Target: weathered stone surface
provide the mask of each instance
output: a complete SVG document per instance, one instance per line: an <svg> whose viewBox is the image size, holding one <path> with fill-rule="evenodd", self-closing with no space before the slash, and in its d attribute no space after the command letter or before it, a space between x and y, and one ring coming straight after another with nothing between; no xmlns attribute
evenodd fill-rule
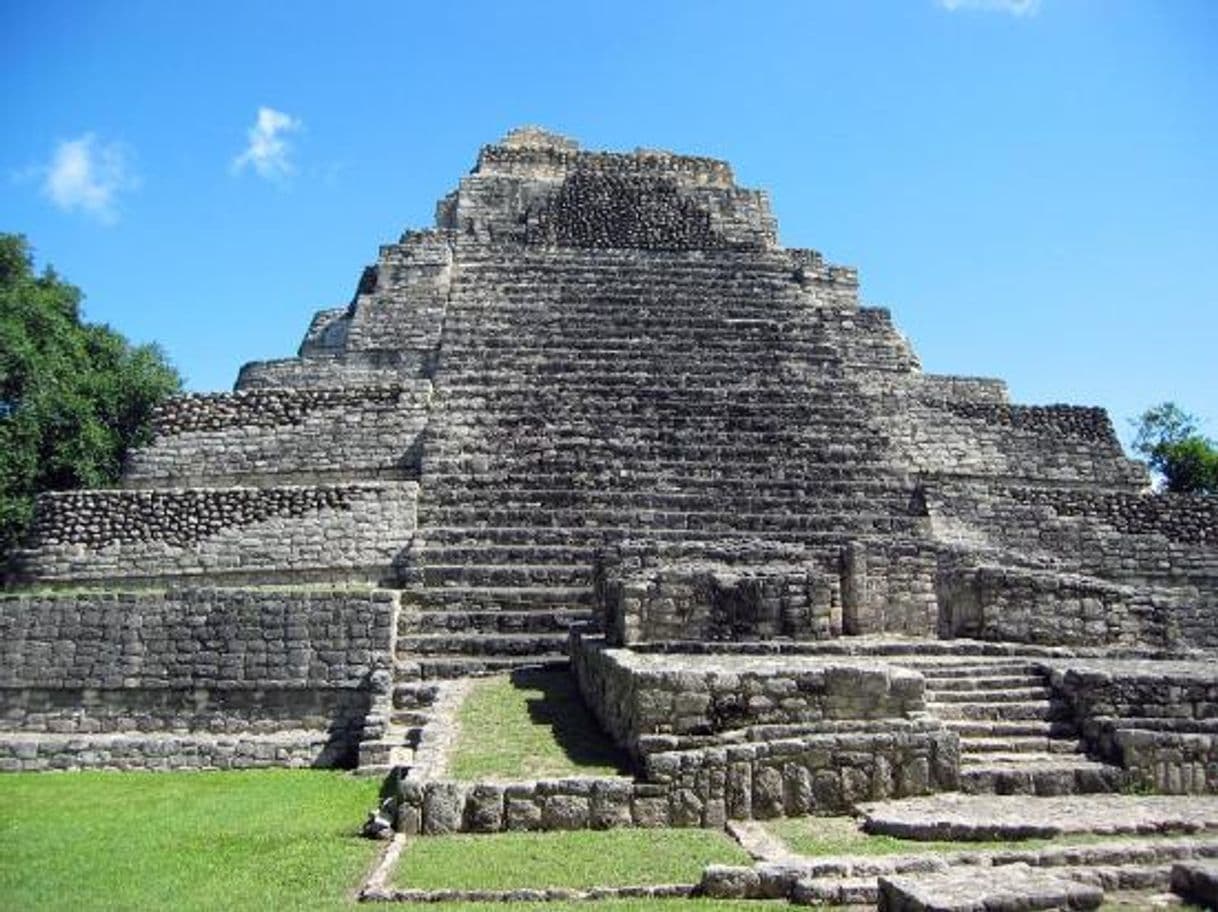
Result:
<svg viewBox="0 0 1218 912"><path fill-rule="evenodd" d="M1099 907L1105 897L1102 889L1051 875L1022 864L987 869L984 874L974 870L960 870L914 877L886 876L879 878L879 902L877 908L883 912L1022 912L1040 909L1093 909Z"/></svg>
<svg viewBox="0 0 1218 912"><path fill-rule="evenodd" d="M1191 861L1173 864L1171 874L1171 887L1174 892L1189 902L1197 904L1204 908L1211 909L1218 908L1218 861Z"/></svg>
<svg viewBox="0 0 1218 912"><path fill-rule="evenodd" d="M921 840L977 840L1018 839L1084 833L1171 833L1218 830L1218 796L1086 795L1031 799L1021 796L943 794L860 806L867 832Z"/></svg>

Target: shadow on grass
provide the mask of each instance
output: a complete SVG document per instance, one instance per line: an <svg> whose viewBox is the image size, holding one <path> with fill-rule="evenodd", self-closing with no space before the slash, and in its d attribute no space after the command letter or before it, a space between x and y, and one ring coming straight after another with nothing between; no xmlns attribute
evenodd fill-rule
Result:
<svg viewBox="0 0 1218 912"><path fill-rule="evenodd" d="M510 679L513 686L523 691L540 692L540 697L527 699L528 716L534 725L549 727L555 743L574 766L611 767L623 775L633 775L632 765L626 752L615 746L585 703L572 674L564 670L521 669L512 673Z"/></svg>

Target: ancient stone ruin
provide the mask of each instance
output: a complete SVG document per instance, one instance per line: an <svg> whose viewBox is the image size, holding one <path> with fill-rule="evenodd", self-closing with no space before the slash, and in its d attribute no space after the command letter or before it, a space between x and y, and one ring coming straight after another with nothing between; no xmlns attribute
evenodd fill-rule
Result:
<svg viewBox="0 0 1218 912"><path fill-rule="evenodd" d="M844 811L863 801L946 792L1052 795L1137 789L1174 793L1218 793L1218 499L1151 493L1144 467L1125 458L1106 413L1093 407L1012 405L1002 381L926 374L886 310L860 305L857 273L810 250L781 247L765 193L738 187L726 162L653 151L590 153L561 137L525 128L482 150L475 167L437 207L436 225L382 247L347 306L315 315L296 358L245 365L233 393L182 396L159 409L152 443L131 455L119 489L45 495L16 569L20 587L0 600L0 769L352 765L390 777L379 823L409 833L624 826L721 826L725 821ZM436 774L427 722L452 679L534 665L569 666L606 733L631 755L634 778L463 784Z"/></svg>

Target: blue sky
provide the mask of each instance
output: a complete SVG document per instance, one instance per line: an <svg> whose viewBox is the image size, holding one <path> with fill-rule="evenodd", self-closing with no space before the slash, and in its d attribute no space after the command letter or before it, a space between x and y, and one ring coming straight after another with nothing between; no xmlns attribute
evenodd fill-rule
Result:
<svg viewBox="0 0 1218 912"><path fill-rule="evenodd" d="M194 389L228 389L241 362L292 354L313 310L347 303L363 265L405 228L431 225L434 203L472 166L478 148L519 124L534 123L572 135L591 148L657 147L727 158L743 184L770 190L784 244L814 247L860 269L866 301L890 307L929 371L1003 377L1017 401L1103 404L1119 426L1150 404L1172 398L1204 419L1204 431L1218 437L1218 4L1208 0L893 0L889 2L403 3L0 1L0 230L26 233L40 258L86 291L86 317L109 323L135 340L160 342Z"/></svg>

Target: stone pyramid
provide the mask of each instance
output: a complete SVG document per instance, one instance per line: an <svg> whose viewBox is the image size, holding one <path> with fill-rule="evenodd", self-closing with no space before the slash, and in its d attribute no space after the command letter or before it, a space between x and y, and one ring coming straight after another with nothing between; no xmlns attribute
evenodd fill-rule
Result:
<svg viewBox="0 0 1218 912"><path fill-rule="evenodd" d="M157 411L154 441L131 455L119 489L45 495L18 576L36 592L3 601L9 730L100 734L129 731L134 712L142 729L309 731L327 727L331 758L351 758L384 731L378 701L396 685L540 663L565 664L571 624L593 624L614 644L824 641L871 636L1163 650L1218 647L1218 506L1214 499L1151 494L1144 467L1127 459L1101 408L1012 405L1001 380L928 375L886 310L860 305L857 273L810 250L782 247L765 193L738 187L726 162L657 151L591 152L546 131L525 127L482 149L474 168L438 206L434 229L407 232L364 271L350 305L315 314L295 358L246 364L232 393L181 396ZM278 762L316 761L315 744L303 736Z"/></svg>

